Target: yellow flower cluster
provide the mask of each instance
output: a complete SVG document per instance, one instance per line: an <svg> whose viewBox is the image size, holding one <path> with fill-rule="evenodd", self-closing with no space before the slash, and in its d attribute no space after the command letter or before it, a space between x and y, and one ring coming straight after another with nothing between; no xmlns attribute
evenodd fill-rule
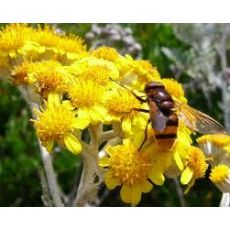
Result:
<svg viewBox="0 0 230 230"><path fill-rule="evenodd" d="M30 102L37 103L38 107L34 112L33 122L39 138L48 151L52 152L54 144L58 144L75 154L81 153L84 145L89 145L81 139L81 130L88 129L90 134L97 129L96 140L91 137L91 143L98 144L97 149L104 153L103 157L98 153L100 167L104 175L104 182L110 190L120 185L121 200L134 206L140 202L142 193L150 192L154 185L163 185L165 178L174 178L180 176L182 185L188 185L187 191L193 185L196 179L204 177L208 164L205 156L201 149L192 146L191 131L179 118L178 127L174 130L175 138L158 140L155 137L158 131L153 129L149 122L149 106L143 101L146 97L144 90L146 84L152 81L157 81L164 85L171 96L181 102L187 103L182 86L176 81L172 79L162 79L156 67L152 66L150 62L143 60L135 60L129 56L121 56L114 48L102 47L89 51L81 38L71 35L59 35L53 27L48 26L33 28L25 24L13 24L5 27L0 33L0 66L1 76L12 81L16 85L26 92L27 98ZM108 141L103 150L100 145Z"/></svg>

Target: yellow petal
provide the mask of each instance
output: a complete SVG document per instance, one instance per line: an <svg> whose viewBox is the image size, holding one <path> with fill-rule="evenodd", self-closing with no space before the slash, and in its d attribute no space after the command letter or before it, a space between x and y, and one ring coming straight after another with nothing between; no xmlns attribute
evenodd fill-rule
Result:
<svg viewBox="0 0 230 230"><path fill-rule="evenodd" d="M193 171L188 167L186 167L182 174L180 179L181 183L185 185L186 184L188 184L191 180L193 176Z"/></svg>
<svg viewBox="0 0 230 230"><path fill-rule="evenodd" d="M48 105L53 107L61 105L60 104L60 98L58 94L56 93L49 93L48 98Z"/></svg>
<svg viewBox="0 0 230 230"><path fill-rule="evenodd" d="M89 113L87 109L79 109L78 112L78 119L90 119Z"/></svg>
<svg viewBox="0 0 230 230"><path fill-rule="evenodd" d="M124 119L122 122L122 130L128 135L132 135L132 128L130 119Z"/></svg>
<svg viewBox="0 0 230 230"><path fill-rule="evenodd" d="M82 130L84 129L89 125L90 121L89 117L84 117L86 118L76 118L73 123L72 126L77 129L82 129Z"/></svg>
<svg viewBox="0 0 230 230"><path fill-rule="evenodd" d="M147 193L151 191L153 187L153 186L149 181L145 180L140 186L141 186L141 190L143 193Z"/></svg>
<svg viewBox="0 0 230 230"><path fill-rule="evenodd" d="M105 157L101 158L99 162L99 166L104 167L110 166L109 165L110 161L110 158L108 157Z"/></svg>
<svg viewBox="0 0 230 230"><path fill-rule="evenodd" d="M122 201L126 203L131 203L132 201L131 197L132 195L132 191L130 186L123 184L121 188L120 194L121 198Z"/></svg>
<svg viewBox="0 0 230 230"><path fill-rule="evenodd" d="M149 175L150 180L155 184L157 185L161 185L163 184L165 179L163 173L160 172L156 170L151 170L150 174Z"/></svg>
<svg viewBox="0 0 230 230"><path fill-rule="evenodd" d="M82 148L80 143L76 137L72 134L70 133L66 133L64 136L64 142L68 150L74 154L77 154L81 152Z"/></svg>
<svg viewBox="0 0 230 230"><path fill-rule="evenodd" d="M131 187L131 203L132 205L136 205L140 202L141 198L141 192L142 194L141 190L140 185L134 185L132 186Z"/></svg>
<svg viewBox="0 0 230 230"><path fill-rule="evenodd" d="M100 122L103 122L104 118L103 120L103 114L99 113L101 112L97 110L97 107L94 107L89 110L91 121L92 124L96 124Z"/></svg>
<svg viewBox="0 0 230 230"><path fill-rule="evenodd" d="M70 101L66 100L65 99L62 103L62 104L66 109L70 110L74 110L75 108L71 103Z"/></svg>
<svg viewBox="0 0 230 230"><path fill-rule="evenodd" d="M9 51L9 56L12 58L16 58L17 55L15 50L11 51Z"/></svg>
<svg viewBox="0 0 230 230"><path fill-rule="evenodd" d="M117 178L113 177L113 173L112 175L111 171L107 171L104 176L105 183L109 190L110 188L111 190L113 189L120 184L119 180Z"/></svg>
<svg viewBox="0 0 230 230"><path fill-rule="evenodd" d="M184 169L184 166L182 161L178 153L175 153L174 155L174 159L178 167L181 171Z"/></svg>

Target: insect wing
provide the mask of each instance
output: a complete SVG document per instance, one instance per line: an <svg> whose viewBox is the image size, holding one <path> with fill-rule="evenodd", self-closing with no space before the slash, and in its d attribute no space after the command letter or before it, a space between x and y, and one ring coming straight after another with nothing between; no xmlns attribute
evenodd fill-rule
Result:
<svg viewBox="0 0 230 230"><path fill-rule="evenodd" d="M160 132L163 132L166 126L167 118L162 114L164 113L162 113L158 111L158 113L157 111L154 115L154 121L152 122L153 124L154 129Z"/></svg>
<svg viewBox="0 0 230 230"><path fill-rule="evenodd" d="M160 132L163 132L166 126L167 118L158 108L154 102L152 101L150 101L149 104L150 110L150 114L152 125L154 129Z"/></svg>
<svg viewBox="0 0 230 230"><path fill-rule="evenodd" d="M193 130L203 134L210 134L220 132L225 132L225 130L223 126L218 122L209 116L204 113L193 108L184 103L180 103L177 101L175 101L175 106L176 112L179 118L179 120L182 120L185 124L185 125Z"/></svg>

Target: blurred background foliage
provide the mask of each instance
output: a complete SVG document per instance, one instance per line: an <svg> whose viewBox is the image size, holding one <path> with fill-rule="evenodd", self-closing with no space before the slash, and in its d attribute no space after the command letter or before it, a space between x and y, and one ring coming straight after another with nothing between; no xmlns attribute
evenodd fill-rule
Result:
<svg viewBox="0 0 230 230"><path fill-rule="evenodd" d="M224 119L222 109L220 105L222 98L221 85L217 82L217 86L213 87L215 83L213 79L217 78L218 73L214 74L209 82L205 81L206 72L202 73L200 72L207 61L202 62L196 58L208 56L208 61L211 66L206 66L207 71L212 71L211 67L219 65L215 55L210 57L205 51L200 54L203 49L194 47L195 42L200 45L202 41L194 38L194 44L183 37L183 33L193 40L192 35L187 33L192 25L156 24L122 24L117 27L126 28L124 36L129 37L125 40L120 39L113 34L114 43L107 43L111 41L102 32L102 38L98 31L98 27L106 27L110 29L111 25L102 24L98 25L84 24L55 24L59 32L72 33L76 34L86 39L89 48L93 46L93 41L92 33L97 35L96 40L101 39L101 43L112 45L125 52L124 45L129 48L128 52L135 57L148 60L155 66L156 66L163 77L176 77L184 86L189 104L212 116L223 123ZM18 90L9 84L5 82L0 81L0 206L43 206L41 199L41 186L39 176L41 174L42 164L38 151L38 146L35 135L34 130L30 121L30 112L25 103ZM197 181L195 185L188 194L183 197L183 188L179 187L177 181L168 179L164 186L158 187L156 185L152 192L148 194L144 194L140 206L218 206L222 194L210 182L207 176L205 179ZM79 178L81 167L81 159L67 152L64 152L57 149L54 160L59 182L64 192L71 194L70 190ZM103 185L100 187L100 206L125 206L120 200L118 190L107 191ZM201 33L199 36L207 40L202 40L207 43L209 36ZM213 46L210 42L208 47ZM196 66L199 64L200 69Z"/></svg>

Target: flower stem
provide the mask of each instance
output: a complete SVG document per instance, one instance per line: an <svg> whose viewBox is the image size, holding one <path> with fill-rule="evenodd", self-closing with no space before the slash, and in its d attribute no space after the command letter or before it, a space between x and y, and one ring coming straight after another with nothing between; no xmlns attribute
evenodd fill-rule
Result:
<svg viewBox="0 0 230 230"><path fill-rule="evenodd" d="M89 145L84 144L84 150L82 154L83 156L83 169L76 197L74 201L73 202L73 206L87 206L89 202L90 202L94 201L96 196L97 196L98 187L102 180L101 181L101 176L98 167L98 153L99 143L101 138L102 130L101 124L98 125L89 127L89 130L91 141ZM97 182L96 180L96 175L98 178Z"/></svg>
<svg viewBox="0 0 230 230"><path fill-rule="evenodd" d="M47 148L43 147L39 139L38 140L39 144L40 152L42 159L46 176L48 184L49 191L52 198L52 199L54 206L58 207L62 207L64 206L61 200L61 197L59 187L56 179L56 175L54 171L52 160L52 158L50 154L46 149Z"/></svg>
<svg viewBox="0 0 230 230"><path fill-rule="evenodd" d="M61 199L60 191L56 177L55 171L54 171L52 158L50 154L46 149L46 148L42 146L40 139L38 137L38 141L40 152L41 157L43 162L45 174L47 181L49 192L53 202L53 205L57 207L62 207L64 206ZM33 118L36 119L36 117L33 111L35 108L38 109L39 109L39 105L36 103L31 102L29 98L29 94L27 88L21 88L23 87L19 88L25 100L29 106L32 114Z"/></svg>

